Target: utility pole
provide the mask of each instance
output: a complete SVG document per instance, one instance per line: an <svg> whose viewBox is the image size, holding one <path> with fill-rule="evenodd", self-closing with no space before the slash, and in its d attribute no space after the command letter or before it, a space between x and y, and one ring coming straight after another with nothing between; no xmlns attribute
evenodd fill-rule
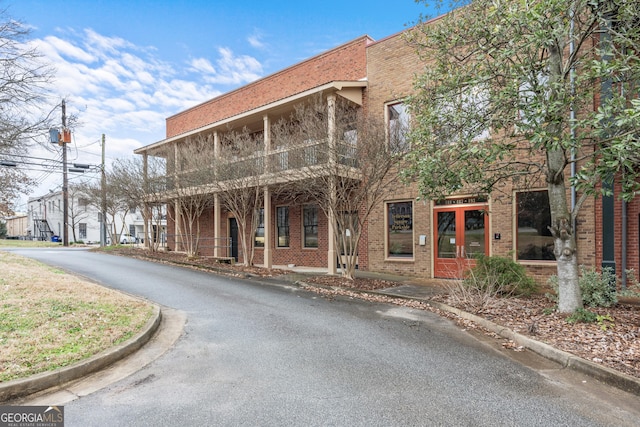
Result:
<svg viewBox="0 0 640 427"><path fill-rule="evenodd" d="M64 98L62 101L62 129L63 135L62 139L63 163L63 184L62 188L63 196L63 247L69 247L68 230L68 187L67 164L67 150L66 148L68 131L66 127L66 104Z"/></svg>
<svg viewBox="0 0 640 427"><path fill-rule="evenodd" d="M102 150L101 173L101 215L102 219L101 226L101 246L106 246L106 238L107 234L106 221L106 184L105 161L105 134L102 134L101 146Z"/></svg>

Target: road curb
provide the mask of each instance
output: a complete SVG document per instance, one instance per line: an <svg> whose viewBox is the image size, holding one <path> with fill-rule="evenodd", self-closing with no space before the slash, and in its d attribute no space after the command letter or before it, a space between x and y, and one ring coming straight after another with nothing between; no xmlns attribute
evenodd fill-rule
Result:
<svg viewBox="0 0 640 427"><path fill-rule="evenodd" d="M424 302L441 310L452 313L464 319L469 320L502 337L513 341L517 344L561 365L565 368L571 369L594 378L602 382L633 394L640 396L640 379L598 364L561 350L542 342L537 341L527 336L522 335L510 329L483 318L439 302L426 299L419 299L389 294L388 296ZM383 291L375 293L387 295Z"/></svg>
<svg viewBox="0 0 640 427"><path fill-rule="evenodd" d="M160 325L162 317L161 307L153 303L153 312L152 316L139 333L125 342L101 352L85 360L80 361L70 366L57 369L53 371L40 373L26 378L15 380L0 384L0 402L23 397L79 379L104 368L122 359L136 351L149 341Z"/></svg>
<svg viewBox="0 0 640 427"><path fill-rule="evenodd" d="M589 376L604 383L635 395L640 396L640 379L634 377L605 366L600 365L567 352L558 349L550 345L520 334L507 327L499 325L491 321L448 305L427 298L411 297L381 290L366 291L355 289L349 289L350 292L373 295L383 295L387 297L426 303L435 308L454 314L463 319L474 322L485 329L513 342L563 366ZM297 285L309 288L314 287L334 290L337 288L297 281Z"/></svg>

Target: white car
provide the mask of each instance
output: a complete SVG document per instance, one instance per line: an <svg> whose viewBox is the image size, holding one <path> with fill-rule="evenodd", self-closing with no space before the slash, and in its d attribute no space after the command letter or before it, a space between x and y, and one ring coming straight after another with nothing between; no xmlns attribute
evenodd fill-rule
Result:
<svg viewBox="0 0 640 427"><path fill-rule="evenodd" d="M122 234L120 238L120 244L133 244L138 242L138 238L129 234Z"/></svg>

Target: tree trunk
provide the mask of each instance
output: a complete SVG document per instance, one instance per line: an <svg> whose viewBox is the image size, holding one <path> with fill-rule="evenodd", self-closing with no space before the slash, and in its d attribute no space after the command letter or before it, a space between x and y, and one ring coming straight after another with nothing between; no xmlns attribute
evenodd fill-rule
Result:
<svg viewBox="0 0 640 427"><path fill-rule="evenodd" d="M568 205L565 173L566 163L566 153L564 148L550 141L546 147L547 163L547 179L548 193L551 217L551 224L549 228L554 239L554 252L557 262L558 288L558 311L562 313L570 313L583 307L580 289L578 282L578 270L576 250L575 231L573 227L571 211ZM553 105L557 102L558 94L556 88L559 81L563 79L562 62L562 49L554 42L549 48L549 104ZM562 135L561 116L557 120L552 120L548 126L549 135ZM552 114L563 115L565 110L556 111L552 110Z"/></svg>

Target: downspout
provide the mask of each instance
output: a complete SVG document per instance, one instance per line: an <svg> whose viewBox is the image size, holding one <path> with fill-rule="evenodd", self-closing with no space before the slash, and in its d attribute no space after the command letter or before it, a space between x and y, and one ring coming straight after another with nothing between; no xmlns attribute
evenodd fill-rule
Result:
<svg viewBox="0 0 640 427"><path fill-rule="evenodd" d="M622 244L621 253L621 289L626 291L627 283L627 243L628 221L628 208L627 203L624 199L622 202L622 210L621 217L622 223L621 228L622 226L621 246Z"/></svg>
<svg viewBox="0 0 640 427"><path fill-rule="evenodd" d="M614 177L612 176L602 180L603 188L608 188L612 195L608 196L602 196L602 268L609 268L615 277L616 273L615 250L615 229L614 225L615 221L614 196ZM611 42L611 20L607 11L604 22L605 26L604 30L601 34L601 39L602 49L606 54L602 56L604 61L609 61L611 57L607 49ZM605 101L611 99L612 95L612 80L610 76L607 79L603 80L601 88L601 100Z"/></svg>
<svg viewBox="0 0 640 427"><path fill-rule="evenodd" d="M627 250L628 216L628 208L626 200L623 199L621 209L621 222L622 220L621 229L621 274L621 288L623 291L626 290L627 284ZM624 99L625 94L624 90L624 86L625 85L621 84L621 95Z"/></svg>
<svg viewBox="0 0 640 427"><path fill-rule="evenodd" d="M571 150L571 165L570 172L572 181L571 190L571 206L572 228L575 237L577 234L577 224L575 208L576 206L576 190L573 179L576 175L576 152L575 141L576 135L575 122L576 116L573 101L570 106L570 134L572 143ZM569 45L570 58L572 58L575 50L574 33L574 27L575 23L574 19L575 9L572 7L570 14L571 15L570 30L570 47ZM575 67L572 66L570 70L570 88L572 96L572 99L575 99ZM577 250L578 239L575 239Z"/></svg>

